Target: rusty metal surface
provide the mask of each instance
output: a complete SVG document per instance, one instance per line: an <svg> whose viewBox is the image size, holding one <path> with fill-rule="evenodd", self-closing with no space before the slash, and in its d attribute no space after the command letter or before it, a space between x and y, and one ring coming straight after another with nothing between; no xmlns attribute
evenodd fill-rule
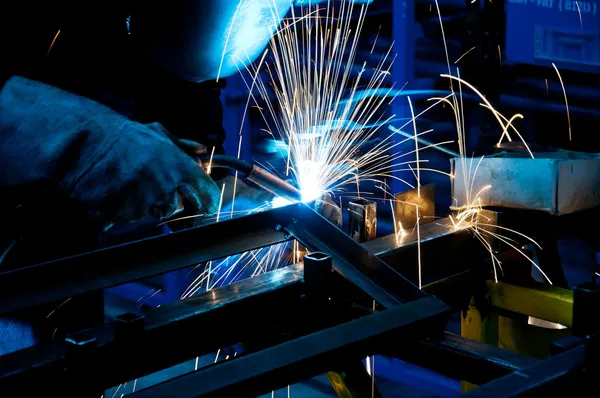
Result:
<svg viewBox="0 0 600 398"><path fill-rule="evenodd" d="M417 219L421 225L435 220L435 184L429 184L416 189L396 194L395 197L394 214L396 222L400 222L403 229L412 230L417 224ZM418 218L417 215L417 205L418 207Z"/></svg>
<svg viewBox="0 0 600 398"><path fill-rule="evenodd" d="M361 243L373 240L376 236L377 226L377 207L376 203L363 199L357 199L349 202L348 213L349 211L349 235L357 242Z"/></svg>

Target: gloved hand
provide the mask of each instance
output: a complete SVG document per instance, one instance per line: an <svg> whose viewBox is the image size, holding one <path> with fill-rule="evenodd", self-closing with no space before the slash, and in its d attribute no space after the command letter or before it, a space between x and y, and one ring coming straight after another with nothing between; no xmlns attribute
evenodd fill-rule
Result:
<svg viewBox="0 0 600 398"><path fill-rule="evenodd" d="M15 186L49 181L89 208L90 214L109 224L115 222L131 222L149 213L158 219L169 217L181 206L181 199L198 212L214 213L217 209L220 191L217 186L198 164L173 142L167 131L158 124L143 125L129 120L101 104L47 85L20 77L14 77L7 81L0 94L0 185Z"/></svg>

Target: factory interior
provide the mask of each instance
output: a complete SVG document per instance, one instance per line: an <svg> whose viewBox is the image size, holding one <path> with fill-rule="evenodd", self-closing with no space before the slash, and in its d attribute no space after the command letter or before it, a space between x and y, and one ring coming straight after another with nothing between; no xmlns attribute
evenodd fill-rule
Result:
<svg viewBox="0 0 600 398"><path fill-rule="evenodd" d="M553 393L575 397L597 397L600 372L600 155L600 16L598 0L208 0L159 2L126 1L116 2L17 4L3 10L1 19L2 65L0 69L0 205L3 227L0 236L0 397L188 398L205 397L320 398L417 397L542 397Z"/></svg>

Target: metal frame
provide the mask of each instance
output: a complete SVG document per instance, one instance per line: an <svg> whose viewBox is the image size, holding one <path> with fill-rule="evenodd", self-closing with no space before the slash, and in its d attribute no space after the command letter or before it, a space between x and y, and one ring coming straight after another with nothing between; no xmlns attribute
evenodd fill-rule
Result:
<svg viewBox="0 0 600 398"><path fill-rule="evenodd" d="M350 362L372 355L383 347L392 343L404 346L412 344L411 340L428 332L433 333L443 327L449 308L435 297L424 297L416 301L310 334L279 345L176 378L133 394L132 397L141 398L175 396L183 398L237 396L256 396L345 365Z"/></svg>
<svg viewBox="0 0 600 398"><path fill-rule="evenodd" d="M0 315L56 301L72 296L106 288L198 264L285 241L295 238L313 251L322 251L332 255L334 267L380 303L386 307L425 296L416 286L353 240L305 204L295 204L281 208L169 234L32 266L0 273Z"/></svg>
<svg viewBox="0 0 600 398"><path fill-rule="evenodd" d="M84 388L91 396L104 389L244 340L251 343L248 354L172 380L140 392L134 396L159 396L166 392L184 397L260 393L327 371L343 371L348 364L359 364L362 357L378 352L394 356L483 386L467 394L476 395L502 387L503 396L533 393L554 383L569 383L587 363L589 345L577 345L549 360L539 361L479 342L442 332L450 308L439 300L426 294L435 294L457 308L463 308L472 294L465 286L477 276L476 270L466 270L420 289L375 255L379 254L399 267L416 246L410 235L404 242L392 242L385 238L361 246L306 205L298 204L253 215L10 272L0 274L0 314L79 293L96 290L295 238L312 251L327 253L330 257L314 256L309 271L315 275L305 280L301 263L148 311L142 317L127 313L114 323L70 335L64 342L30 348L2 357L0 364L0 391L63 391L66 386ZM540 287L532 289L506 284L488 285L490 304L502 309L545 318L552 318L537 307L522 307L523 299L516 303L505 298L532 294L543 299L544 308L559 305L566 318L559 320L571 325L573 297L568 290ZM466 238L466 232L449 232L448 226L431 223L422 227L422 245L454 244ZM376 312L348 305L365 293L375 299L385 310ZM580 295L592 304L598 300L597 287L583 289ZM253 319L241 337L236 326L240 314ZM211 327L211 339L198 338L198 331ZM322 283L332 267L339 271Z"/></svg>
<svg viewBox="0 0 600 398"><path fill-rule="evenodd" d="M312 251L323 251L331 255L333 266L343 278L387 308L395 307L404 302L426 297L422 291L306 205L297 204L245 217L167 235L0 274L0 307L3 314L56 300L71 295L105 288L180 268L295 238ZM263 309L270 305L275 312L269 315L280 323L295 306L302 308L297 288L297 268L291 267L254 279L211 292L210 306L204 306L195 299L174 303L154 311L140 331L135 332L136 339L122 339L117 331L134 327L123 319L117 323L69 336L66 347L58 343L47 347L34 347L4 357L0 369L0 385L7 387L26 384L27 380L45 380L47 389L68 380L101 387L125 381L184 360L192 352L200 352L208 348L194 345L195 336L184 334L201 329L202 323L211 324L211 319L235 319L231 313L255 316L254 320L269 324ZM222 322L211 347L215 349L236 342L230 331L237 330L233 323ZM103 364L103 381L93 380L93 371ZM273 284L253 292L257 283L270 279ZM310 321L317 330L330 325L326 322ZM143 350L150 346L159 347L160 356L153 347L152 358ZM285 275L292 279L279 287L277 279ZM214 300L216 292L228 297L224 301ZM115 357L129 359L113 365ZM244 337L251 338L251 333L247 332ZM330 316L331 321L340 319Z"/></svg>
<svg viewBox="0 0 600 398"><path fill-rule="evenodd" d="M88 352L89 362L96 365L86 370L91 373L96 369L102 369L102 379L93 381L97 387L107 388L180 363L186 360L237 342L237 333L240 313L253 318L254 322L246 325L245 330L246 339L263 335L273 326L273 322L282 321L290 312L301 306L302 278L302 266L291 266L196 296L182 301L178 301L145 312L141 327L133 322L126 322L123 330L120 320L83 332L94 341L94 349ZM78 368L78 361L70 362L69 353L64 342L55 341L46 346L39 345L4 356L0 362L0 391L22 391L42 385L50 391L55 387L58 392L78 379L64 369ZM199 331L205 329L209 325L213 336L209 339L199 338ZM37 380L33 385L29 380Z"/></svg>

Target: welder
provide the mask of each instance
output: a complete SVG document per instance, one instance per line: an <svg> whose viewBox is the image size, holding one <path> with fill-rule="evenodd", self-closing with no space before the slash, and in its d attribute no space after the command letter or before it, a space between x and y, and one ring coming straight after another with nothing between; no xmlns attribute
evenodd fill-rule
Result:
<svg viewBox="0 0 600 398"><path fill-rule="evenodd" d="M224 78L238 72L240 61L251 62L263 51L276 27L274 20L283 18L291 6L289 0L175 1L153 4L136 0L120 2L42 2L31 5L26 2L11 2L10 10L0 13L2 60L0 67L0 205L3 223L0 234L0 272L12 265L4 256L8 247L9 256L21 266L98 248L98 233L114 224L147 223L153 226L182 209L190 213L207 214L217 210L220 192L215 179L231 178L225 175L207 175L193 157L211 150L222 154L224 139L220 93L226 84ZM244 187L242 183L237 189L243 195Z"/></svg>

